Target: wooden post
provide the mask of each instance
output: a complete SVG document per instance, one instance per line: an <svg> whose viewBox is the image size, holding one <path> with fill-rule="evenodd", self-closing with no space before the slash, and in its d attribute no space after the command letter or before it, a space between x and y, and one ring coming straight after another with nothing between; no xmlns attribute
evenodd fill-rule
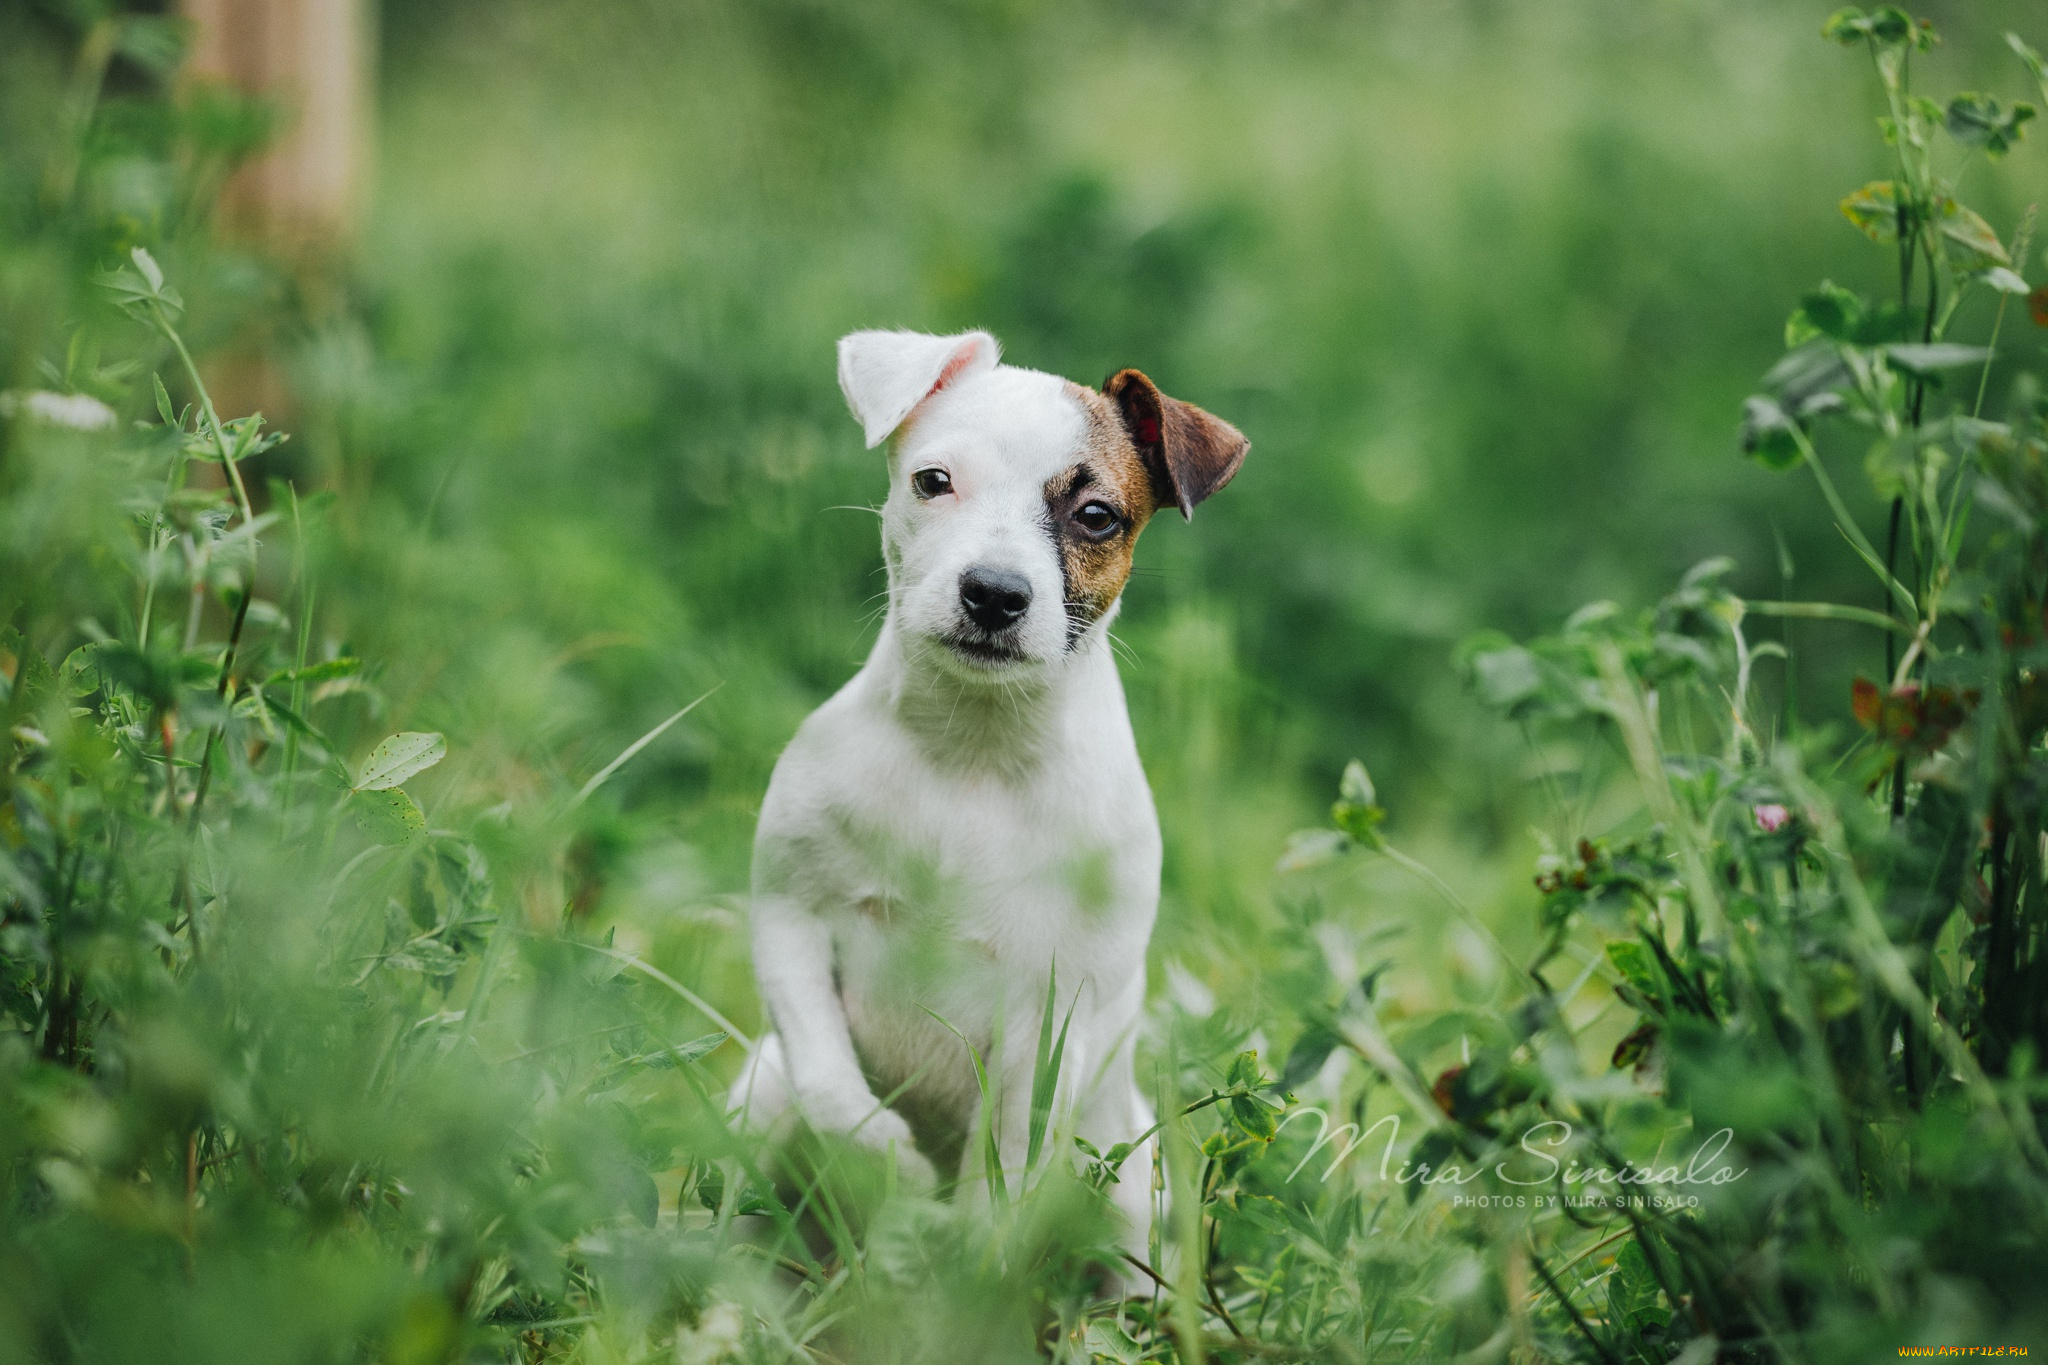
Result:
<svg viewBox="0 0 2048 1365"><path fill-rule="evenodd" d="M181 8L196 30L186 72L193 78L219 81L274 103L282 124L269 148L237 172L226 188L222 204L224 226L292 256L318 259L346 244L367 183L371 125L368 16L363 0L181 0Z"/></svg>

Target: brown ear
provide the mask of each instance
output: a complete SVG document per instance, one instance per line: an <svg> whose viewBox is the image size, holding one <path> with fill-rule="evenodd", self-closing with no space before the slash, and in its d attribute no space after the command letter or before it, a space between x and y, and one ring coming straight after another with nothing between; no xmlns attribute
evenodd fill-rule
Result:
<svg viewBox="0 0 2048 1365"><path fill-rule="evenodd" d="M1139 450L1153 483L1157 503L1177 506L1190 519L1194 507L1230 482L1249 450L1248 439L1232 425L1192 405L1161 394L1143 372L1126 368L1107 379L1102 391L1116 403L1126 431Z"/></svg>

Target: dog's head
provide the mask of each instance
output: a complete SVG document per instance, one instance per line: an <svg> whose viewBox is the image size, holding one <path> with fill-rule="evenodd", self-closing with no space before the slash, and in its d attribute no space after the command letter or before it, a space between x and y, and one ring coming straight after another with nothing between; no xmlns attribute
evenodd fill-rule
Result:
<svg viewBox="0 0 2048 1365"><path fill-rule="evenodd" d="M998 342L984 331L942 337L910 332L861 331L839 341L839 383L871 449L889 438L890 487L882 518L892 609L907 643L959 672L997 678L1054 664L1078 647L1113 611L1131 569L1134 541L1155 510L1170 505L1190 517L1195 505L1227 484L1243 461L1249 444L1237 428L1191 405L1165 396L1138 370L1122 370L1095 391L1048 374L1000 364Z"/></svg>

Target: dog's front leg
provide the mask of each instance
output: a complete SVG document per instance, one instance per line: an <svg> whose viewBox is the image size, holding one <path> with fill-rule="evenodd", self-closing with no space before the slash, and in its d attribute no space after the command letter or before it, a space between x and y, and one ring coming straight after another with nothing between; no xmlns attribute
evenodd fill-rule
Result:
<svg viewBox="0 0 2048 1365"><path fill-rule="evenodd" d="M767 894L755 898L752 917L755 969L763 998L782 1044L789 1088L802 1117L816 1130L848 1136L866 1146L891 1154L906 1178L924 1190L937 1183L932 1165L914 1146L910 1127L900 1115L882 1105L868 1085L855 1052L845 1009L835 983L832 935L824 919L789 895Z"/></svg>

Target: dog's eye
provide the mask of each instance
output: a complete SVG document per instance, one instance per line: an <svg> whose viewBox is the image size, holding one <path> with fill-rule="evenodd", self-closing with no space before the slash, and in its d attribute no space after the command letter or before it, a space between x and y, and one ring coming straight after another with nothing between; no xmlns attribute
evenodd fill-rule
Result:
<svg viewBox="0 0 2048 1365"><path fill-rule="evenodd" d="M1101 539L1106 538L1121 527L1121 519L1115 510L1100 501L1090 501L1079 508L1074 514L1074 519L1091 538Z"/></svg>
<svg viewBox="0 0 2048 1365"><path fill-rule="evenodd" d="M912 476L911 483L913 490L920 499L928 500L952 492L952 481L949 474L943 469L933 467L919 470Z"/></svg>

